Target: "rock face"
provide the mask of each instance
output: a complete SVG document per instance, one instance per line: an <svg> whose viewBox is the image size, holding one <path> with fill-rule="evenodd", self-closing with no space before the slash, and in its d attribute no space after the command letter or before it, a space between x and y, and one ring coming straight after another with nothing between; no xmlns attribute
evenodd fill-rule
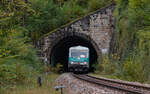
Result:
<svg viewBox="0 0 150 94"><path fill-rule="evenodd" d="M111 39L112 39L112 36L115 30L115 20L113 15L114 7L115 9L115 4L112 4L104 8L98 10L90 14L67 25L60 28L61 29L55 30L55 31L48 34L44 37L34 43L35 47L39 49L39 55L44 58L40 58L42 59L47 58L49 64L50 62L50 57L52 50L52 49L58 42L67 37L72 36L76 36L81 37L91 42L97 53L100 57L102 51L103 52L105 53L109 52Z"/></svg>

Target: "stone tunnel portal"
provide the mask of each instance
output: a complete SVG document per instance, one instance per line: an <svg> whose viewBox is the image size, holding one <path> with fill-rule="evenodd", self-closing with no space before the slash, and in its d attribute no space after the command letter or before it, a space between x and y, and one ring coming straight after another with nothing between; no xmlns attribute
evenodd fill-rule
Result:
<svg viewBox="0 0 150 94"><path fill-rule="evenodd" d="M64 71L67 71L68 65L68 64L69 48L73 46L80 46L78 45L88 47L90 51L90 71L92 71L95 69L92 66L92 65L97 63L98 58L98 54L95 47L93 45L93 41L91 41L85 38L78 36L68 36L62 39L53 46L50 57L50 63L54 66L55 66L59 63L63 65Z"/></svg>

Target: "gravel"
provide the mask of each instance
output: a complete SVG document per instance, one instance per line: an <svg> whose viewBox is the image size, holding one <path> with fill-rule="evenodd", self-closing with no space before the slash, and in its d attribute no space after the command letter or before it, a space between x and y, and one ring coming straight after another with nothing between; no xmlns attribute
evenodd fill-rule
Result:
<svg viewBox="0 0 150 94"><path fill-rule="evenodd" d="M63 74L58 78L56 80L56 84L58 85L62 85L66 86L65 90L65 94L126 94L124 93L119 91L103 86L96 85L82 80L80 80L74 77L69 73L65 73Z"/></svg>

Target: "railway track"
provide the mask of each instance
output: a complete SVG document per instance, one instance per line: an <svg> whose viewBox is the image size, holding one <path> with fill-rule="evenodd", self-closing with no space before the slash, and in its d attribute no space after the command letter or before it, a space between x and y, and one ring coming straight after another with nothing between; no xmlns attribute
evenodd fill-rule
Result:
<svg viewBox="0 0 150 94"><path fill-rule="evenodd" d="M99 78L87 75L76 74L72 74L73 76L81 80L82 80L95 84L111 88L117 90L124 92L127 94L150 94L150 87L142 85L139 85L131 83L124 82L113 80L103 78Z"/></svg>

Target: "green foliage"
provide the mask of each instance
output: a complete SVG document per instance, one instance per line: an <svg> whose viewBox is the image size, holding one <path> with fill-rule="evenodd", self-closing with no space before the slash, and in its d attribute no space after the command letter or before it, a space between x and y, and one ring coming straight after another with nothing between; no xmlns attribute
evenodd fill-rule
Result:
<svg viewBox="0 0 150 94"><path fill-rule="evenodd" d="M117 0L117 7L115 13L115 14L117 18L117 30L118 32L116 36L116 43L114 48L118 51L116 52L123 56L127 55L130 51L134 49L134 47L139 43L137 43L140 38L139 36L137 38L137 33L139 34L139 32L145 32L145 31L149 32L150 23L149 22L149 15L150 15L148 11L150 11L150 7L149 3L150 1L148 0L135 0L137 1L131 0Z"/></svg>
<svg viewBox="0 0 150 94"><path fill-rule="evenodd" d="M140 63L142 62L134 61L132 59L130 60L125 61L127 62L123 62L125 63L123 67L124 73L124 75L125 73L124 78L130 81L137 81L142 82L146 81L146 75L145 74L147 73L144 72L144 68L143 64Z"/></svg>
<svg viewBox="0 0 150 94"><path fill-rule="evenodd" d="M88 6L91 12L92 11L93 11L100 8L101 7L103 7L111 3L111 0L106 0L108 1L104 0L89 0L88 2Z"/></svg>
<svg viewBox="0 0 150 94"><path fill-rule="evenodd" d="M108 1L102 0L59 0L42 0L44 1L38 0L31 0L26 2L19 0L3 0L1 1L0 2L0 28L4 30L5 29L10 29L22 26L26 29L26 35L32 39L32 41L36 40L37 39L44 34L53 30L54 29L59 27L77 18L81 17L86 14L97 9L105 6L106 5L111 3L111 0L106 0Z"/></svg>
<svg viewBox="0 0 150 94"><path fill-rule="evenodd" d="M121 62L116 59L120 58L116 56L118 55L112 55L111 57L112 59L108 58L110 57L105 56L102 58L104 58L103 62L99 63L96 68L97 68L95 72L95 73L103 75L107 75L107 77L118 79L120 79L130 81L137 81L142 83L146 82L150 82L147 80L150 80L150 76L148 75L150 75L149 71L150 71L149 67L150 67L149 61L149 57L141 56L134 56L134 57L132 56L136 54L135 53L126 59L121 61ZM142 62L144 61L144 63L140 63ZM145 62L146 61L148 62Z"/></svg>
<svg viewBox="0 0 150 94"><path fill-rule="evenodd" d="M142 51L146 51L144 52L147 53L148 56L150 53L150 32L145 30L145 28L143 31L139 30L139 32L137 32L138 43L136 44L138 44L137 47L139 49Z"/></svg>
<svg viewBox="0 0 150 94"><path fill-rule="evenodd" d="M2 64L0 67L0 77L1 75L0 82L2 87L3 85L3 87L9 84L10 85L15 85L18 81L20 83L24 81L26 78L27 74L26 71L28 70L24 69L25 68L21 65L18 65L14 63L16 62L12 62L15 64Z"/></svg>
<svg viewBox="0 0 150 94"><path fill-rule="evenodd" d="M117 54L115 55L121 59L117 59L119 60L113 58L112 56L110 57L112 61L116 63L114 72L110 74L114 77L116 77L125 80L133 81L146 82L150 82L149 71L150 71L149 67L150 67L150 43L150 23L149 19L150 15L150 1L148 0L116 0L117 2L117 7L114 13L117 19L117 32L115 38L115 43L113 51L112 50L113 54ZM111 63L110 66L108 67L112 67Z"/></svg>
<svg viewBox="0 0 150 94"><path fill-rule="evenodd" d="M52 28L56 28L57 25L60 25L59 20L62 19L61 16L58 16L63 14L59 13L60 10L57 5L56 5L50 0L43 0L45 1L37 0L32 0L34 1L30 1L32 2L34 6L31 7L35 10L36 13L32 16L28 17L26 20L26 27L29 31L29 37L30 35L32 39L36 39L40 37L38 36L40 36L48 31L54 29Z"/></svg>
<svg viewBox="0 0 150 94"><path fill-rule="evenodd" d="M55 66L57 67L51 66L50 65L48 70L55 73L63 73L64 72L63 67L63 65L59 63Z"/></svg>
<svg viewBox="0 0 150 94"><path fill-rule="evenodd" d="M103 55L103 61L96 66L96 73L100 74L98 73L102 74L106 74L109 75L113 74L117 65L116 63L111 61L107 55Z"/></svg>
<svg viewBox="0 0 150 94"><path fill-rule="evenodd" d="M29 36L33 39L31 40L35 40L37 39L44 34L49 32L63 25L68 23L77 18L81 17L86 14L99 8L103 7L111 2L111 0L106 0L108 1L103 0L94 0L94 2L96 1L96 3L92 3L91 5L91 1L93 0L86 0L88 1L82 0L43 0L45 1L37 0L30 0L32 6L33 4L32 9L36 12L31 16L26 16L25 23L26 21L25 26L28 30L29 31L28 36ZM94 4L95 4L97 5L93 5ZM96 6L96 8L94 7Z"/></svg>
<svg viewBox="0 0 150 94"><path fill-rule="evenodd" d="M50 94L48 93L55 94L60 94L60 92L56 91L55 91L54 87L56 86L56 82L55 80L61 75L54 73L51 72L50 75L40 74L33 75L29 78L25 80L25 83L20 84L16 84L18 85L11 88L8 88L0 89L0 94L32 94L30 93L35 94L43 94L41 93L46 94ZM42 87L38 87L40 86L37 84L37 77L40 75L42 78ZM66 91L63 92L66 93Z"/></svg>
<svg viewBox="0 0 150 94"><path fill-rule="evenodd" d="M35 11L31 9L30 6L23 1L21 0L1 0L0 3L0 15L1 13L0 18L0 28L7 30L11 28L15 27L19 25L23 25L24 24L23 19L25 15L30 15Z"/></svg>
<svg viewBox="0 0 150 94"><path fill-rule="evenodd" d="M22 32L20 32L16 29L17 30L13 29L5 32L7 32L7 38L6 36L1 37L1 39L0 39L2 43L0 45L0 86L1 86L0 88L5 87L11 86L14 85L23 83L28 77L34 74L34 72L37 72L41 70L42 69L40 65L41 65L39 61L35 51L31 45L27 43L25 43L26 41L22 34ZM2 34L0 35L2 36Z"/></svg>

